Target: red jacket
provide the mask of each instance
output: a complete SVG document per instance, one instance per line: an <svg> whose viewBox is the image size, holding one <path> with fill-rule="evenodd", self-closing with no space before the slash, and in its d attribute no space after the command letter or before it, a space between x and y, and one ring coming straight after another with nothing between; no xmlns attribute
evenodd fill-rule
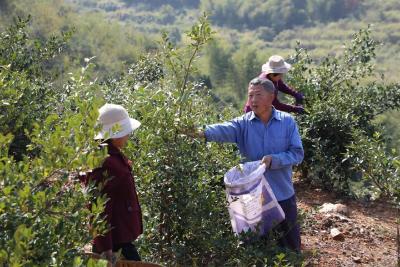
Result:
<svg viewBox="0 0 400 267"><path fill-rule="evenodd" d="M274 85L277 90L275 92L275 99L274 99L272 104L276 109L287 112L296 112L301 113L304 109L301 107L282 103L278 100L277 94L278 96L278 91L288 94L292 96L296 99L296 103L302 104L303 96L302 94L297 92L291 88L286 85L282 80L278 80L280 81L274 82L272 81ZM244 108L244 112L246 113L250 111L251 111L250 104L248 100L247 101ZM259 74L259 78L266 78L270 80L268 76L264 73Z"/></svg>
<svg viewBox="0 0 400 267"><path fill-rule="evenodd" d="M99 253L111 249L117 244L132 242L143 232L142 215L136 191L134 179L132 173L132 169L128 160L119 150L110 143L108 146L108 155L101 168L94 169L89 178L97 182L105 182L102 192L110 199L106 202L105 211L106 218L111 230L104 236L99 236L95 238L94 243L96 249Z"/></svg>

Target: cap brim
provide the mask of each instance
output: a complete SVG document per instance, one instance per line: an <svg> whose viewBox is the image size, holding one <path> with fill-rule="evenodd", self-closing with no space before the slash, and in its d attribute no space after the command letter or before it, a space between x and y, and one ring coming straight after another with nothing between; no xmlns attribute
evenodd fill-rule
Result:
<svg viewBox="0 0 400 267"><path fill-rule="evenodd" d="M132 132L133 131L140 127L141 124L138 120L130 118L130 123L132 128Z"/></svg>
<svg viewBox="0 0 400 267"><path fill-rule="evenodd" d="M262 72L267 73L265 74L276 73L287 73L291 68L292 67L291 64L284 62L284 67L276 68L271 68L269 64L263 64L262 67Z"/></svg>
<svg viewBox="0 0 400 267"><path fill-rule="evenodd" d="M131 133L140 127L141 123L137 120L130 118L127 124L121 125L122 129L116 133L114 134L108 135L107 138L120 138L125 136ZM111 130L104 130L102 131L96 135L94 139L105 139L107 134Z"/></svg>

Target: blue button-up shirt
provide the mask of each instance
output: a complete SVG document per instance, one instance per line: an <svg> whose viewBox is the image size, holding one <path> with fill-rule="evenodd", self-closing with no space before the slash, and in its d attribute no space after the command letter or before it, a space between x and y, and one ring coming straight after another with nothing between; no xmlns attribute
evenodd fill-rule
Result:
<svg viewBox="0 0 400 267"><path fill-rule="evenodd" d="M245 162L252 161L261 160L263 156L270 155L272 156L271 168L266 171L264 175L269 183L278 201L288 199L294 195L294 190L292 180L292 165L299 164L303 160L304 154L302 144L297 125L293 117L287 113L273 109L272 116L268 123L263 123L252 111L230 121L218 124L208 125L205 131L205 136L207 141L236 143Z"/></svg>

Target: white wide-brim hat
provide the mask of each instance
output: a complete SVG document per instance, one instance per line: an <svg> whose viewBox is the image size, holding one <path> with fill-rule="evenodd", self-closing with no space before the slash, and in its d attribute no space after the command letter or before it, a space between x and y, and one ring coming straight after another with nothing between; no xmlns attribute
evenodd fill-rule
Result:
<svg viewBox="0 0 400 267"><path fill-rule="evenodd" d="M121 138L129 134L138 128L141 124L140 122L130 117L126 109L119 105L111 104L104 104L99 110L99 114L98 123L102 128L100 132L95 136L95 140L96 139Z"/></svg>
<svg viewBox="0 0 400 267"><path fill-rule="evenodd" d="M291 64L288 63L284 61L284 60L281 56L277 55L272 55L266 63L262 65L262 72L267 73L265 74L276 73L287 73L291 68Z"/></svg>

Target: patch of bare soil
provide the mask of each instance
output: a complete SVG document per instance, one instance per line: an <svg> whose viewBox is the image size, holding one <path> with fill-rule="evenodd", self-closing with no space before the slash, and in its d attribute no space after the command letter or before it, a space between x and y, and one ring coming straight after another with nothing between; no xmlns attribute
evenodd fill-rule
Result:
<svg viewBox="0 0 400 267"><path fill-rule="evenodd" d="M296 183L296 187L299 211L303 215L304 219L302 231L302 245L303 251L306 256L306 266L383 266L387 267L392 266L397 266L397 224L398 212L394 207L387 203L380 202L372 203L364 203L359 201L338 199L333 193L320 190L301 183ZM320 213L319 210L324 203L340 203L346 205L349 211L347 215L336 213Z"/></svg>

